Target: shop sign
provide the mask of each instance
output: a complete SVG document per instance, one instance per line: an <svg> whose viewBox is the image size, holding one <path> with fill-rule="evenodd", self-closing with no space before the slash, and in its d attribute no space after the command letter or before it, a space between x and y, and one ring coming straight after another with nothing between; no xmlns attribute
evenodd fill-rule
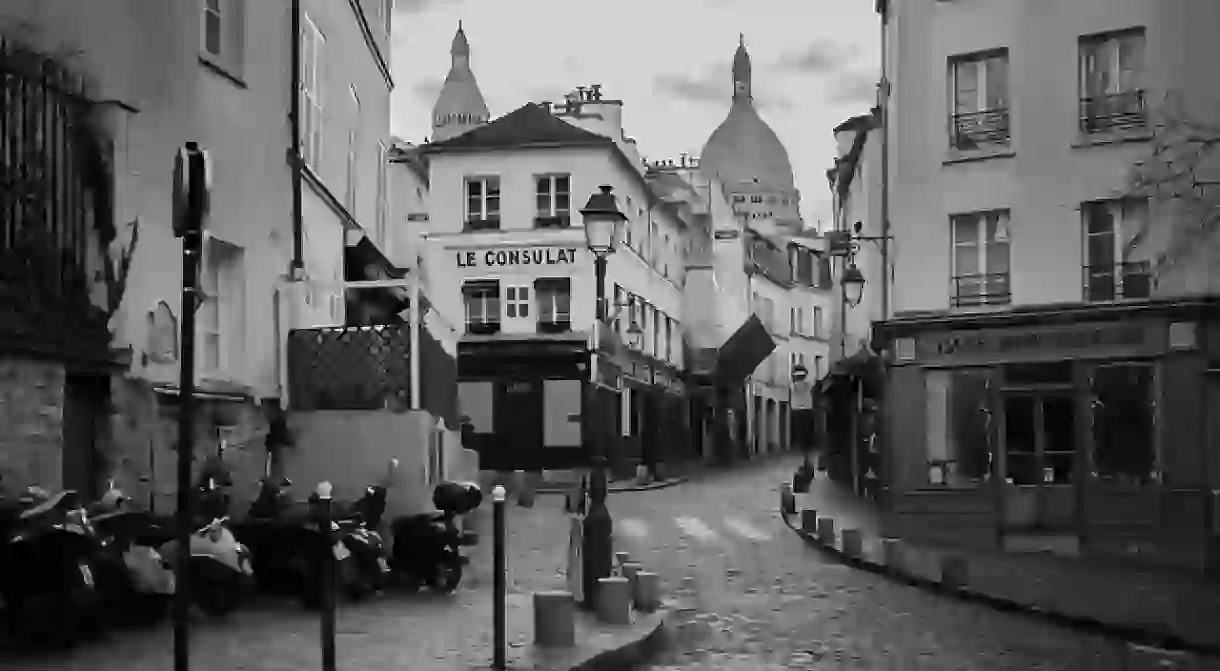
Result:
<svg viewBox="0 0 1220 671"><path fill-rule="evenodd" d="M953 335L935 342L935 354L943 356L962 356L1031 354L1070 350L1087 350L1096 348L1137 347L1146 344L1147 330L1143 325L1119 323L1068 327L1014 330L991 330Z"/></svg>
<svg viewBox="0 0 1220 671"><path fill-rule="evenodd" d="M460 268L483 268L569 265L576 262L577 247L525 247L523 248L504 248L480 250L463 250L455 252L456 265Z"/></svg>

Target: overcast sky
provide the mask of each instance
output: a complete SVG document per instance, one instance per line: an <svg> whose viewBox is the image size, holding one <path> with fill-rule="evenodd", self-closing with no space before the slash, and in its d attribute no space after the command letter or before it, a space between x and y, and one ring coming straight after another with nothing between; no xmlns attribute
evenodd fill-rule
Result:
<svg viewBox="0 0 1220 671"><path fill-rule="evenodd" d="M624 100L624 126L648 159L675 158L684 151L696 154L727 113L732 89L728 66L742 32L752 59L754 96L761 113L787 147L801 194L806 222L829 218L830 200L824 172L835 156L831 129L845 119L872 107L879 67L878 24L871 0L570 0L397 0L392 58L395 81L392 133L417 143L430 132L430 111L450 63L448 48L460 19L472 47L472 67L494 119L530 101L557 100L578 85L601 83L606 97Z"/></svg>

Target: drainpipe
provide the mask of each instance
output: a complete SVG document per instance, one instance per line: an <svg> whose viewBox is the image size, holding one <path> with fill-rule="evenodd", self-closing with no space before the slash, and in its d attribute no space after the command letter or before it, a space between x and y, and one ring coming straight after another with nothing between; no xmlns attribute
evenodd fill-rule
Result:
<svg viewBox="0 0 1220 671"><path fill-rule="evenodd" d="M409 329L409 339L410 355L409 364L410 406L413 411L422 409L421 386L421 364L420 347L423 312L421 302L421 295L418 276L412 278L410 290Z"/></svg>
<svg viewBox="0 0 1220 671"><path fill-rule="evenodd" d="M881 262L883 273L881 288L881 318L886 321L890 314L890 293L891 271L889 259L889 242L890 230L889 207L889 117L888 106L890 93L887 39L888 29L888 0L879 0L877 6L880 13L881 50L881 77L879 85L880 131L880 154L882 183L880 197L881 235Z"/></svg>
<svg viewBox="0 0 1220 671"><path fill-rule="evenodd" d="M300 72L301 60L300 37L301 33L301 0L291 0L291 9L290 86L290 124L291 130L290 147L288 160L292 170L292 257L290 271L290 281L302 280L304 271L303 252L302 171L303 163L301 156L301 140Z"/></svg>

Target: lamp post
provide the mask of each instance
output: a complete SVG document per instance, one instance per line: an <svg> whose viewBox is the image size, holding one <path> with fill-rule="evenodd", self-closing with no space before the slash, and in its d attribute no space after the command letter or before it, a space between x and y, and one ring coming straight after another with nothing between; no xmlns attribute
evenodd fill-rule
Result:
<svg viewBox="0 0 1220 671"><path fill-rule="evenodd" d="M857 406L851 416L851 450L850 454L853 491L857 496L860 492L859 465L859 415L861 411L863 399L863 388L861 383L857 380L855 397ZM854 308L861 302L866 278L853 262L845 268L840 281L845 305ZM846 325L844 324L843 332L845 341L846 335ZM845 352L845 342L842 346Z"/></svg>
<svg viewBox="0 0 1220 671"><path fill-rule="evenodd" d="M586 437L594 446L590 487L590 504L583 520L582 570L584 605L589 608L595 604L599 579L610 576L613 563L612 533L613 523L606 502L608 487L606 470L605 437L600 430L596 435ZM619 209L610 185L602 185L589 199L581 211L588 248L593 255L596 284L596 317L599 324L604 324L607 317L605 298L605 279L608 256L614 252L620 226L626 217Z"/></svg>

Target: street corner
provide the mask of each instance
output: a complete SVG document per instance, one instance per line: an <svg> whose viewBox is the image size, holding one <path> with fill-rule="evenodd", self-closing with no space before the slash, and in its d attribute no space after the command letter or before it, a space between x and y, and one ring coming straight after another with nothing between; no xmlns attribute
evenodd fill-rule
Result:
<svg viewBox="0 0 1220 671"><path fill-rule="evenodd" d="M512 668L518 671L620 671L647 662L660 652L665 645L666 630L673 611L672 604L667 603L652 613L635 612L631 625L609 625L599 622L592 614L578 613L576 624L576 645L570 648L547 648L533 646Z"/></svg>

